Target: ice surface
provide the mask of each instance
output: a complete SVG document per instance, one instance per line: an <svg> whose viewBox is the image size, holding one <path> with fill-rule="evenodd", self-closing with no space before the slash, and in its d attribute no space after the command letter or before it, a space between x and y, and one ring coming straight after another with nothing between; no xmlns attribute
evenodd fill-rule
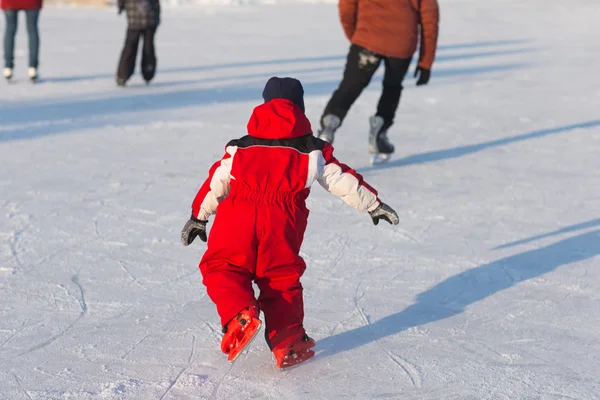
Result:
<svg viewBox="0 0 600 400"><path fill-rule="evenodd" d="M360 97L336 137L337 158L357 168L399 214L400 226L378 225L317 187L308 202L312 212L302 254L309 265L304 279L307 330L317 341L317 356L307 364L287 372L278 372L262 339L230 366L219 350L220 326L196 266L206 246L198 241L186 249L179 244L179 231L189 216L192 197L229 139L242 136L252 108L261 101L261 87L271 75L298 76L305 84L307 113L315 129L324 106L340 79L348 45L339 26L336 4L290 4L231 7L166 7L157 36L158 74L149 88L137 74L126 89L116 88L114 77L126 21L113 10L45 7L41 15L41 83L33 86L26 79L26 36L23 21L18 32L15 83L0 85L0 399L429 399L433 400L600 399L600 197L600 4L595 0L543 0L516 1L441 0L441 42L430 85L416 88L411 74L407 75L402 103L389 136L398 151L387 165L369 166L367 147L368 120L378 100L381 73Z"/></svg>

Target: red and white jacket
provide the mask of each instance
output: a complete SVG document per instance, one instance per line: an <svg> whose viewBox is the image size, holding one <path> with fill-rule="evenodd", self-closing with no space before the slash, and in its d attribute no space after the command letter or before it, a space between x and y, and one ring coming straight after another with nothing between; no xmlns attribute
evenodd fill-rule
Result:
<svg viewBox="0 0 600 400"><path fill-rule="evenodd" d="M368 185L356 171L338 161L333 154L333 147L328 143L313 136L310 123L301 109L292 102L284 99L274 99L255 108L247 126L249 135L227 143L225 156L213 165L209 172L208 178L197 193L192 205L192 216L200 220L206 220L215 213L219 204L229 196L242 195L259 200L276 201L287 200L303 206L312 185L316 181L324 188L358 210L374 210L380 203L375 189Z"/></svg>

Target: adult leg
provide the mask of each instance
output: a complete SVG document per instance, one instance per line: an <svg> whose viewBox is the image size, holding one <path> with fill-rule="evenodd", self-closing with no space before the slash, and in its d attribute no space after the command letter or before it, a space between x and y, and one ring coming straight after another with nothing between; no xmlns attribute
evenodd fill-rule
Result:
<svg viewBox="0 0 600 400"><path fill-rule="evenodd" d="M324 111L321 120L328 115L334 115L338 117L341 123L345 117L350 108L362 92L368 85L373 75L376 71L381 61L381 56L359 46L353 44L350 48L344 73L343 78L338 88L333 94Z"/></svg>
<svg viewBox="0 0 600 400"><path fill-rule="evenodd" d="M156 27L145 28L143 35L144 35L144 41L141 64L142 74L145 81L148 82L152 80L155 74L157 61L155 53L154 38L156 31Z"/></svg>
<svg viewBox="0 0 600 400"><path fill-rule="evenodd" d="M26 21L28 34L29 46L29 68L38 68L39 60L39 50L40 42L38 28L38 22L40 10L25 10L26 17Z"/></svg>
<svg viewBox="0 0 600 400"><path fill-rule="evenodd" d="M382 93L377 108L377 116L383 117L384 123L380 131L386 132L393 123L396 111L399 104L403 88L402 83L411 62L411 58L404 59L396 58L384 58L385 70Z"/></svg>
<svg viewBox="0 0 600 400"><path fill-rule="evenodd" d="M135 68L135 63L137 55L139 40L141 32L136 29L127 29L124 46L121 55L118 67L117 78L125 82L132 76Z"/></svg>
<svg viewBox="0 0 600 400"><path fill-rule="evenodd" d="M18 10L4 10L5 20L4 50L5 68L14 68L14 44L18 23Z"/></svg>

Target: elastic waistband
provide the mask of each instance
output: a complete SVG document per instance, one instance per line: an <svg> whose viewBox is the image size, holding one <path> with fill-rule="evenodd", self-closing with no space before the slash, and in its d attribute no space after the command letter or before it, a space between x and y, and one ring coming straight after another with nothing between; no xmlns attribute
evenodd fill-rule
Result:
<svg viewBox="0 0 600 400"><path fill-rule="evenodd" d="M305 200L306 196L296 192L274 191L267 191L269 192L246 189L241 189L238 187L230 193L231 197L245 199L257 202L274 203L295 203L299 200Z"/></svg>

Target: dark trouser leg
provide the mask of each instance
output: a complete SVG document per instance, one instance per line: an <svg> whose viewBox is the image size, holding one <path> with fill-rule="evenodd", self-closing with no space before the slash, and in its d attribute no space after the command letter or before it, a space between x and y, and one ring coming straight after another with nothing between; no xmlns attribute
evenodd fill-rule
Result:
<svg viewBox="0 0 600 400"><path fill-rule="evenodd" d="M131 77L134 71L137 54L139 40L141 32L135 29L128 29L126 33L125 43L121 55L118 67L117 76L126 81Z"/></svg>
<svg viewBox="0 0 600 400"><path fill-rule="evenodd" d="M154 41L154 36L157 28L155 26L150 28L146 28L143 32L144 37L144 41L141 64L143 79L148 82L153 79L154 75L155 75L157 59L156 60Z"/></svg>
<svg viewBox="0 0 600 400"><path fill-rule="evenodd" d="M26 18L26 22L28 34L29 46L29 67L37 68L39 63L38 56L39 58L39 50L40 42L38 30L38 21L40 10L25 10Z"/></svg>
<svg viewBox="0 0 600 400"><path fill-rule="evenodd" d="M349 52L343 78L338 88L333 94L323 113L323 116L330 114L336 115L342 122L350 108L359 96L365 87L367 87L373 75L376 72L382 57L357 45L352 45Z"/></svg>
<svg viewBox="0 0 600 400"><path fill-rule="evenodd" d="M18 10L5 10L4 12L6 21L4 41L4 49L5 67L12 68L14 67L14 44L18 23Z"/></svg>
<svg viewBox="0 0 600 400"><path fill-rule="evenodd" d="M403 87L402 82L411 62L411 58L406 59L394 58L385 58L385 72L383 82L383 90L377 108L377 116L381 116L384 120L384 124L381 130L383 132L387 131L392 124L398 107Z"/></svg>

